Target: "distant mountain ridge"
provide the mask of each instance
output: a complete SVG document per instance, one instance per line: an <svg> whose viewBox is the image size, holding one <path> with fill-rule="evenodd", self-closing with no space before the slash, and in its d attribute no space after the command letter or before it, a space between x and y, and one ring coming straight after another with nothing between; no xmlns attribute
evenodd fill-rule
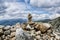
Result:
<svg viewBox="0 0 60 40"><path fill-rule="evenodd" d="M60 17L59 17L55 19L54 19L51 21L48 22L51 23L54 27L58 28L60 25Z"/></svg>
<svg viewBox="0 0 60 40"><path fill-rule="evenodd" d="M19 22L19 23L23 23L28 21L25 19L10 19L8 20L2 20L0 21L0 25L14 25Z"/></svg>
<svg viewBox="0 0 60 40"><path fill-rule="evenodd" d="M52 20L48 19L45 19L43 20L39 20L34 22L41 22L46 23Z"/></svg>

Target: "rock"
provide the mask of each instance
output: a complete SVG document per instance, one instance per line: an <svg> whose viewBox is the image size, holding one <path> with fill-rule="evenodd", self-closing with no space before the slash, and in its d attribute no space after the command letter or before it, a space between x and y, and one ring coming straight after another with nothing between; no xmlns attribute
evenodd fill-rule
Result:
<svg viewBox="0 0 60 40"><path fill-rule="evenodd" d="M35 33L35 30L32 30L29 32L34 33Z"/></svg>
<svg viewBox="0 0 60 40"><path fill-rule="evenodd" d="M0 29L0 35L4 34L3 33L3 29Z"/></svg>
<svg viewBox="0 0 60 40"><path fill-rule="evenodd" d="M26 27L26 29L31 29L31 26L28 24Z"/></svg>
<svg viewBox="0 0 60 40"><path fill-rule="evenodd" d="M16 28L11 28L11 30L10 28L11 32L16 32Z"/></svg>
<svg viewBox="0 0 60 40"><path fill-rule="evenodd" d="M37 40L35 37L34 40Z"/></svg>
<svg viewBox="0 0 60 40"><path fill-rule="evenodd" d="M21 27L20 23L17 23L15 27L16 27L16 29Z"/></svg>
<svg viewBox="0 0 60 40"><path fill-rule="evenodd" d="M34 25L36 23L32 22L28 22L29 25Z"/></svg>
<svg viewBox="0 0 60 40"><path fill-rule="evenodd" d="M4 40L6 40L5 38Z"/></svg>
<svg viewBox="0 0 60 40"><path fill-rule="evenodd" d="M50 28L50 24L46 23L41 23L35 26L36 29L42 31L40 32L44 33Z"/></svg>
<svg viewBox="0 0 60 40"><path fill-rule="evenodd" d="M11 31L10 33L10 30L8 30L4 32L4 35L10 35Z"/></svg>
<svg viewBox="0 0 60 40"><path fill-rule="evenodd" d="M2 38L5 39L5 35L3 35Z"/></svg>
<svg viewBox="0 0 60 40"><path fill-rule="evenodd" d="M41 39L40 38L40 35L36 35L38 36L35 36L37 40Z"/></svg>
<svg viewBox="0 0 60 40"><path fill-rule="evenodd" d="M42 32L38 31L34 33L37 35L40 35L41 33Z"/></svg>
<svg viewBox="0 0 60 40"><path fill-rule="evenodd" d="M12 37L10 38L15 37L16 32L12 32L10 36Z"/></svg>
<svg viewBox="0 0 60 40"><path fill-rule="evenodd" d="M11 26L8 26L4 27L4 30L8 30L12 27Z"/></svg>
<svg viewBox="0 0 60 40"><path fill-rule="evenodd" d="M47 30L47 33L51 34L52 32L51 28L50 30Z"/></svg>
<svg viewBox="0 0 60 40"><path fill-rule="evenodd" d="M16 37L14 37L9 40L16 40Z"/></svg>
<svg viewBox="0 0 60 40"><path fill-rule="evenodd" d="M9 40L9 37L7 35L5 39L8 40Z"/></svg>
<svg viewBox="0 0 60 40"><path fill-rule="evenodd" d="M1 36L0 39L1 40L2 40Z"/></svg>

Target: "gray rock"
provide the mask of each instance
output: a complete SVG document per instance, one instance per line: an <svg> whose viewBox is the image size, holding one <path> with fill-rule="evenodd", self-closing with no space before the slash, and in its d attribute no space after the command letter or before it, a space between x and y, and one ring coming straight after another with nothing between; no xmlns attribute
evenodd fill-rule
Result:
<svg viewBox="0 0 60 40"><path fill-rule="evenodd" d="M0 35L4 34L3 33L3 29L0 29Z"/></svg>
<svg viewBox="0 0 60 40"><path fill-rule="evenodd" d="M10 28L11 32L16 32L16 28L11 28L11 30Z"/></svg>
<svg viewBox="0 0 60 40"><path fill-rule="evenodd" d="M1 36L0 39L1 40L2 40Z"/></svg>
<svg viewBox="0 0 60 40"><path fill-rule="evenodd" d="M12 27L11 26L8 26L4 27L4 30L8 30Z"/></svg>
<svg viewBox="0 0 60 40"><path fill-rule="evenodd" d="M34 39L30 36L31 35L26 32L21 28L19 29L17 29L16 32L16 40L32 40Z"/></svg>
<svg viewBox="0 0 60 40"><path fill-rule="evenodd" d="M10 36L11 38L14 37L15 37L16 32L12 32Z"/></svg>
<svg viewBox="0 0 60 40"><path fill-rule="evenodd" d="M2 35L2 38L5 39L5 35Z"/></svg>
<svg viewBox="0 0 60 40"><path fill-rule="evenodd" d="M10 30L8 30L4 32L4 35L10 35L11 31L10 33Z"/></svg>

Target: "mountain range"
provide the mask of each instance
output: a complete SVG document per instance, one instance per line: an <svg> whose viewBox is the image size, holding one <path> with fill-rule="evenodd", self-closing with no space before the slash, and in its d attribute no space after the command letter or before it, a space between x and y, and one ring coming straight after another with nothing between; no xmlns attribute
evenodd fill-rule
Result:
<svg viewBox="0 0 60 40"><path fill-rule="evenodd" d="M15 25L17 23L23 23L28 21L25 19L10 19L8 20L0 20L0 25Z"/></svg>

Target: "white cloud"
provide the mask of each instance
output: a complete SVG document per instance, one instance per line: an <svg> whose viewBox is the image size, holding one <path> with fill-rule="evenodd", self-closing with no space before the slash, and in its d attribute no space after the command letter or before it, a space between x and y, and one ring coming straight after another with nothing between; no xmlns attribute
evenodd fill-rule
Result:
<svg viewBox="0 0 60 40"><path fill-rule="evenodd" d="M5 2L5 6L8 8L4 10L7 12L3 13L5 14L0 16L1 20L6 19L10 19L21 18L22 15L21 12L22 11L26 10L26 5L24 3L20 2L21 3L15 2Z"/></svg>
<svg viewBox="0 0 60 40"><path fill-rule="evenodd" d="M60 17L60 14L56 13L54 14L53 14L50 16L49 17L50 19L54 19L58 17Z"/></svg>
<svg viewBox="0 0 60 40"><path fill-rule="evenodd" d="M30 0L30 4L37 7L46 7L44 8L49 7L47 8L51 7L55 6L53 7L58 6L60 5L60 3L59 5L60 1L60 0Z"/></svg>
<svg viewBox="0 0 60 40"><path fill-rule="evenodd" d="M35 20L40 20L40 19L48 19L49 17L50 19L56 18L56 17L59 17L60 15L59 13L60 13L59 9L60 10L60 4L59 3L60 3L60 0L30 0L30 3L32 6L36 6L38 8L39 7L39 8L42 8L45 11L50 12L46 14L47 13L43 14L44 12L43 13L40 13L41 11L39 9L35 10L31 7L27 5L25 3L27 3L28 2L28 0L25 0L25 3L20 2L19 4L18 2L5 2L5 6L7 6L7 9L5 9L6 13L4 13L4 15L0 16L0 18L2 21L3 19L16 19L16 18L23 18L23 19L27 19L27 15L28 15L28 13L31 13L33 17L33 19L35 19ZM27 7L28 7L28 9L33 9L33 11L32 10L27 10ZM48 14L51 13L52 15ZM38 15L37 13L39 13ZM27 11L26 10L27 10ZM38 11L39 10L39 11ZM37 19L36 19L37 18Z"/></svg>

